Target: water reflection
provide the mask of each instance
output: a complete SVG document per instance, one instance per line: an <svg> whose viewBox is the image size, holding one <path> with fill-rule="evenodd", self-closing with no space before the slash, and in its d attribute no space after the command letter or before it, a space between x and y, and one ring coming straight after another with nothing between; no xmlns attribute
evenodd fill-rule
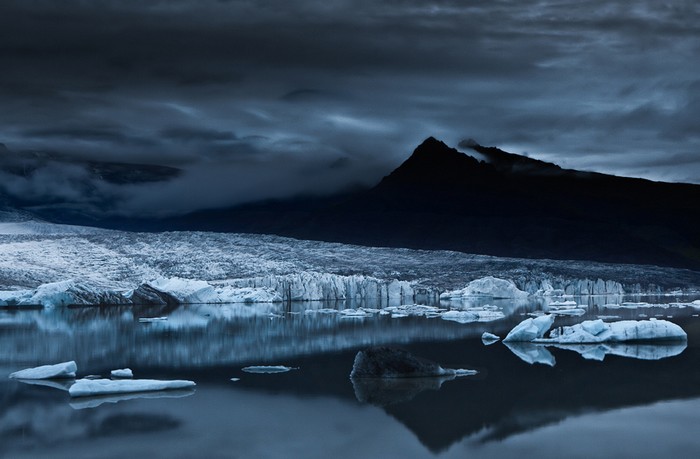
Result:
<svg viewBox="0 0 700 459"><path fill-rule="evenodd" d="M700 338L699 319L673 311L679 324L688 332L690 348L685 343L548 347L531 345L483 346L480 337L485 330L503 335L537 305L513 308L509 316L496 322L461 324L421 317L394 318L376 315L368 319L342 320L335 314L302 314L311 305L303 303L271 316L227 317L187 308L96 308L19 312L3 322L0 338L0 457L94 457L96 451L113 451L115 456L190 457L223 451L249 457L279 455L312 457L387 456L423 457L432 455L501 457L508 454L508 446L546 431L570 436L558 426L580 419L596 420L627 407L645 407L662 401L700 398L700 350L691 344ZM72 401L61 387L43 387L5 379L10 372L24 367L76 359L80 374L105 373L114 368L131 367L142 377L196 380L198 392L149 394ZM348 377L357 350L371 345L402 344L407 350L451 367L480 369L480 376L454 380L351 381ZM191 327L162 327L157 323L139 323L139 317L183 316L192 313L204 319ZM255 375L239 372L245 364L287 364L300 370L276 375ZM599 432L599 441L614 444L626 425L615 425ZM698 411L678 427L687 438L695 439L693 428L700 420ZM696 457L700 444L678 450L678 456ZM121 427L132 421L145 429L136 431ZM563 323L576 323L584 318L558 318ZM624 311L619 314L634 317L638 311ZM229 382L232 376L241 377L234 385ZM590 317L599 311L589 305ZM167 429L150 429L162 423ZM138 417L145 412L154 417Z"/></svg>
<svg viewBox="0 0 700 459"><path fill-rule="evenodd" d="M547 349L544 345L538 345L533 343L523 342L504 342L503 344L512 352L523 361L529 364L541 364L553 367L556 363L556 359Z"/></svg>
<svg viewBox="0 0 700 459"><path fill-rule="evenodd" d="M444 382L454 380L457 376L444 376L442 377L400 378L351 378L351 380L357 400L361 402L379 406L385 406L400 403L407 402L415 398L419 394L427 390L431 390L435 391L439 390Z"/></svg>
<svg viewBox="0 0 700 459"><path fill-rule="evenodd" d="M180 398L191 396L195 393L195 389L180 389L178 390L157 391L151 392L144 392L102 396L74 398L70 400L69 404L72 408L77 410L95 408L106 403L113 404L124 401L142 399Z"/></svg>

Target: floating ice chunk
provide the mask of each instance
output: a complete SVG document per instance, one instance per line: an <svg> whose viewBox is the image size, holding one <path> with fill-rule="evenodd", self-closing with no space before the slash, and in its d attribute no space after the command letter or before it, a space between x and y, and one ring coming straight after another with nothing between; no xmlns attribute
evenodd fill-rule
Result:
<svg viewBox="0 0 700 459"><path fill-rule="evenodd" d="M551 332L548 338L536 338L534 342L547 343L593 343L639 341L656 340L687 340L687 335L681 327L668 321L652 319L639 321L629 320L607 323L599 319L557 329Z"/></svg>
<svg viewBox="0 0 700 459"><path fill-rule="evenodd" d="M500 337L492 333L488 332L484 332L481 337L482 341L485 345L490 345L500 340Z"/></svg>
<svg viewBox="0 0 700 459"><path fill-rule="evenodd" d="M132 370L128 368L123 368L125 369L120 369L112 370L110 374L112 378L133 378L133 374Z"/></svg>
<svg viewBox="0 0 700 459"><path fill-rule="evenodd" d="M348 308L350 309L344 309L338 312L342 318L364 318L369 317L373 314L368 313L361 309L354 309Z"/></svg>
<svg viewBox="0 0 700 459"><path fill-rule="evenodd" d="M526 319L512 329L504 339L503 342L528 342L538 338L542 338L546 332L550 329L554 322L554 316L549 314L538 317Z"/></svg>
<svg viewBox="0 0 700 459"><path fill-rule="evenodd" d="M483 296L495 298L524 298L528 297L528 293L518 289L516 285L511 281L488 276L470 282L464 289L445 292L440 295L440 299L445 300L466 298L465 297Z"/></svg>
<svg viewBox="0 0 700 459"><path fill-rule="evenodd" d="M75 378L77 370L77 366L74 361L70 361L57 364L40 366L38 367L21 370L13 373L9 375L10 378L19 379L48 379L71 378Z"/></svg>
<svg viewBox="0 0 700 459"><path fill-rule="evenodd" d="M506 316L500 311L478 309L470 309L468 310L453 310L447 311L441 314L442 319L456 322L464 324L474 322L488 322L498 320L503 318Z"/></svg>
<svg viewBox="0 0 700 459"><path fill-rule="evenodd" d="M526 342L517 342L515 341L509 342L503 341L507 348L523 361L529 364L541 364L553 367L556 363L555 357L547 350L545 346Z"/></svg>
<svg viewBox="0 0 700 459"><path fill-rule="evenodd" d="M554 301L549 303L549 306L578 306L577 301L567 300L565 301Z"/></svg>
<svg viewBox="0 0 700 459"><path fill-rule="evenodd" d="M162 380L140 379L111 380L105 379L93 380L79 379L69 390L70 397L80 397L113 394L128 393L190 388L196 385L193 381L183 380Z"/></svg>
<svg viewBox="0 0 700 459"><path fill-rule="evenodd" d="M587 310L580 308L573 308L565 307L564 308L550 309L548 312L555 315L576 316L580 316L586 314Z"/></svg>
<svg viewBox="0 0 700 459"><path fill-rule="evenodd" d="M233 377L235 378L230 378L230 381L235 382L241 381L240 380L240 378L239 378Z"/></svg>
<svg viewBox="0 0 700 459"><path fill-rule="evenodd" d="M392 317L405 317L409 316L426 317L436 317L446 310L437 307L417 304L413 304L409 305L390 306L378 311L380 314L386 311L390 313Z"/></svg>
<svg viewBox="0 0 700 459"><path fill-rule="evenodd" d="M250 373L259 373L263 374L272 373L280 373L298 369L298 367L291 367L280 365L276 365L274 366L249 366L242 368L242 371Z"/></svg>
<svg viewBox="0 0 700 459"><path fill-rule="evenodd" d="M478 370L468 369L446 369L449 375L450 372L454 372L453 374L458 377L466 376L470 376L478 374Z"/></svg>

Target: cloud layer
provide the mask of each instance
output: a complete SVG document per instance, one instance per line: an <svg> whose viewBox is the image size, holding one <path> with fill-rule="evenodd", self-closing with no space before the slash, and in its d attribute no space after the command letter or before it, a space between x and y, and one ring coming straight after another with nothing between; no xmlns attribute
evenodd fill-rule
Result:
<svg viewBox="0 0 700 459"><path fill-rule="evenodd" d="M430 134L455 145L465 137L567 166L654 179L700 182L700 7L693 1L654 2L497 1L480 3L453 1L237 1L94 1L4 0L0 21L0 140L12 151L47 151L77 159L170 165L185 171L172 181L109 188L117 196L108 212L141 213L157 208L169 213L309 192L327 192L360 183L371 184L406 158L417 144ZM35 177L22 186L41 191Z"/></svg>

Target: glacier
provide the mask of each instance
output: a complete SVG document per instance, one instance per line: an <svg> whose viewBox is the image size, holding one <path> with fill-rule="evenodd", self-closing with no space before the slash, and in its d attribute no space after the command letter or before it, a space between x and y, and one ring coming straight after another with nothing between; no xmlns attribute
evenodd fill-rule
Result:
<svg viewBox="0 0 700 459"><path fill-rule="evenodd" d="M456 252L358 246L260 235L188 232L136 233L52 224L35 220L0 224L0 307L14 307L104 304L185 304L190 302L255 304L273 302L345 300L363 305L378 304L382 307L424 302L462 301L474 295L511 298L541 297L554 298L571 295L608 295L700 292L700 272L651 266L619 265L578 261L514 259L465 254Z"/></svg>

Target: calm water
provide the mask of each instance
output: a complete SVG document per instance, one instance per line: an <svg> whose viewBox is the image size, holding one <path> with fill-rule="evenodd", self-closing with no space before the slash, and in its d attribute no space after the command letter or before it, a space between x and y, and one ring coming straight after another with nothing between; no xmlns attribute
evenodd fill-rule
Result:
<svg viewBox="0 0 700 459"><path fill-rule="evenodd" d="M337 457L700 457L700 365L700 321L694 308L605 309L601 306L616 299L576 299L589 307L587 316L557 319L561 325L603 315L637 318L639 314L669 318L689 332L688 344L622 346L604 349L512 348L499 343L485 347L479 337L484 330L503 335L529 311L542 308L542 303L496 303L508 317L494 322L461 324L435 318L375 316L363 319L340 318L337 314L305 314L304 309L345 305L303 304L270 307L271 315L238 318L246 309L229 309L225 315L208 307L174 308L90 308L43 311L0 311L0 457L22 458L201 457ZM197 383L196 390L89 399L70 399L64 385L44 386L7 379L8 373L22 368L75 359L81 376L92 374L108 375L111 369L130 367L138 378L191 379ZM481 374L445 382L433 379L390 382L349 380L355 352L372 344L395 344L449 367L479 369ZM241 371L242 366L279 363L300 368L283 374L249 374ZM165 322L139 323L139 317L170 317ZM600 357L607 351L603 361L585 359L579 352ZM647 300L652 303L672 303L673 298Z"/></svg>

